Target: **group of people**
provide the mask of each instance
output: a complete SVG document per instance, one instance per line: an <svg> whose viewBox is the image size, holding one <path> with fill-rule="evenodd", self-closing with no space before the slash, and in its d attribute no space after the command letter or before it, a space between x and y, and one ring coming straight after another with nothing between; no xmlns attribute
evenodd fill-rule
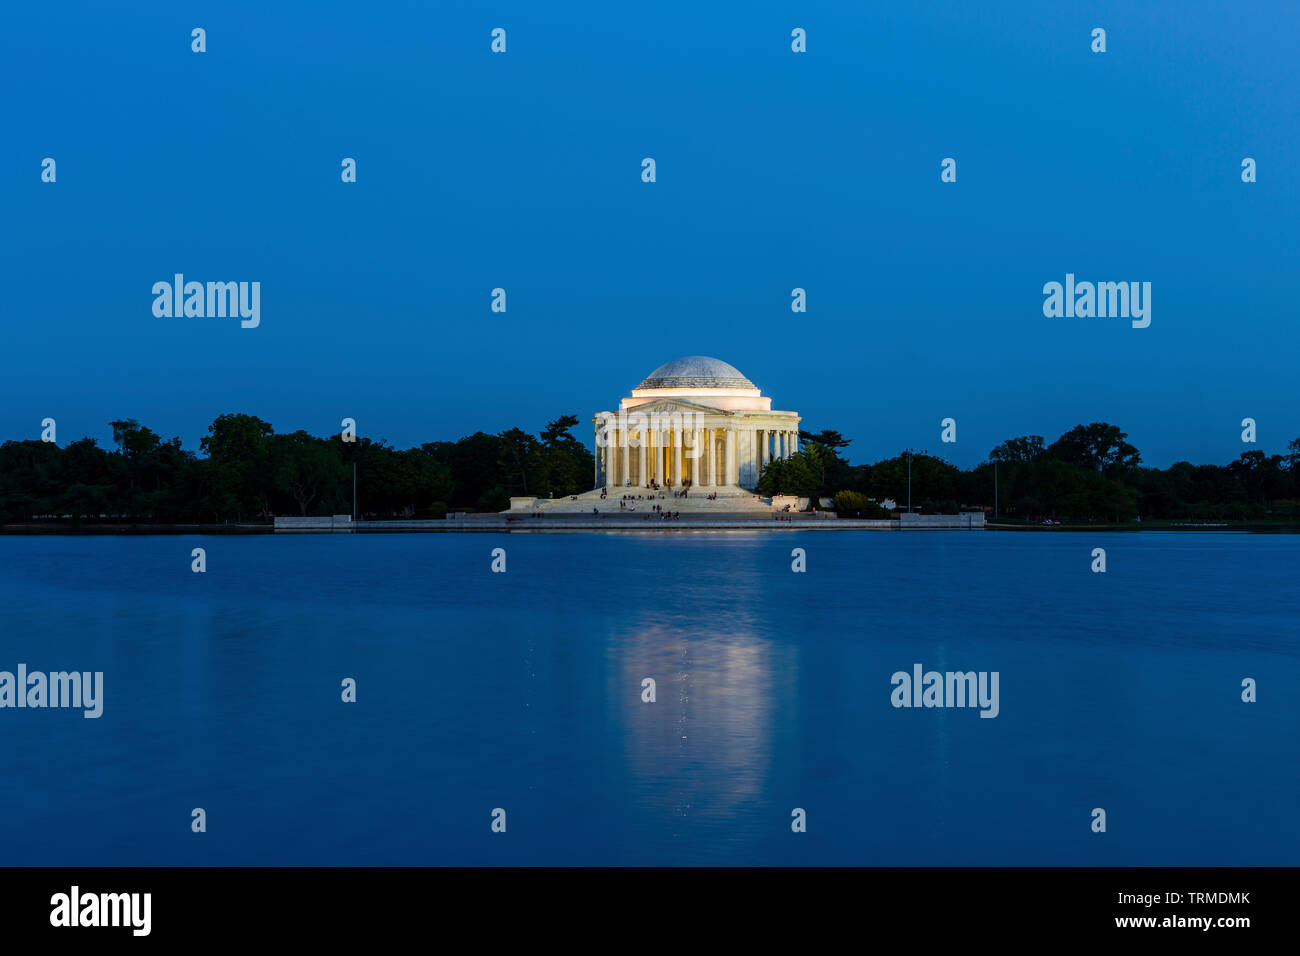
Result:
<svg viewBox="0 0 1300 956"><path fill-rule="evenodd" d="M642 487L652 493L647 495L627 493L621 496L619 512L636 511L635 501L665 499L667 490L671 490L669 486L662 486L652 480ZM666 520L676 520L680 518L680 512L665 512L661 506L653 505L651 511L659 514ZM673 490L673 498L687 498L689 493L690 479L685 479L681 490ZM603 501L609 497L609 487L603 486L599 498ZM706 495L706 500L718 500L718 492ZM593 514L599 514L598 508L593 508Z"/></svg>

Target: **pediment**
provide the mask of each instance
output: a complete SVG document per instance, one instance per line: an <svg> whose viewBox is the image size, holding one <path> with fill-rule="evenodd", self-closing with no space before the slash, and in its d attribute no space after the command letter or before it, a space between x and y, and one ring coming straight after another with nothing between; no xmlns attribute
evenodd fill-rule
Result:
<svg viewBox="0 0 1300 956"><path fill-rule="evenodd" d="M705 415L730 416L730 412L713 406L692 402L678 398L653 400L625 410L624 414L630 416L640 413L645 414L670 415L676 413L689 413Z"/></svg>

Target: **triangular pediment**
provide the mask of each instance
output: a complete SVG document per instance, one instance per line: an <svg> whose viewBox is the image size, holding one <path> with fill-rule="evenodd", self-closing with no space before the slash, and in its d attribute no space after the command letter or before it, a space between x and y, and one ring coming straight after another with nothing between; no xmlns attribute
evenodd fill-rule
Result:
<svg viewBox="0 0 1300 956"><path fill-rule="evenodd" d="M624 410L624 414L628 415L653 413L660 415L669 415L675 413L688 413L727 416L731 412L712 406L678 398L653 400Z"/></svg>

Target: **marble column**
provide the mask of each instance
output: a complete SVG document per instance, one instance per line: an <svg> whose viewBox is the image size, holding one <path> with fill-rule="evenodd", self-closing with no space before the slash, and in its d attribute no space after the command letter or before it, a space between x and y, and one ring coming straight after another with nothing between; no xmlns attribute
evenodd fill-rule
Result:
<svg viewBox="0 0 1300 956"><path fill-rule="evenodd" d="M624 429L622 437L622 451L621 472L619 478L619 485L624 486L628 481L631 473L630 434L628 430Z"/></svg>
<svg viewBox="0 0 1300 956"><path fill-rule="evenodd" d="M672 482L674 487L680 486L682 481L682 455L684 443L683 429L679 427L672 430L673 437L672 442Z"/></svg>
<svg viewBox="0 0 1300 956"><path fill-rule="evenodd" d="M611 471L613 464L613 454L611 445L613 432L606 429L605 436L605 446L603 450L603 458L604 472L602 486L606 487L610 485L612 476Z"/></svg>
<svg viewBox="0 0 1300 956"><path fill-rule="evenodd" d="M725 484L733 485L738 482L738 472L736 460L737 435L734 428L727 428L726 433L725 460Z"/></svg>
<svg viewBox="0 0 1300 956"><path fill-rule="evenodd" d="M639 486L644 486L647 481L647 459L648 455L647 440L647 433L643 428L638 434L639 441L637 455L638 459L639 481Z"/></svg>

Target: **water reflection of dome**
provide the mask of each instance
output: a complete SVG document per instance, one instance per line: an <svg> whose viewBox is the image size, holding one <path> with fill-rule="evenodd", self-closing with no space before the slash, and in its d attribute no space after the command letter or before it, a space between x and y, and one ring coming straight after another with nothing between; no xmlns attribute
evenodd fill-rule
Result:
<svg viewBox="0 0 1300 956"><path fill-rule="evenodd" d="M773 712L777 669L770 658L771 644L750 632L728 633L713 630L694 636L652 625L627 639L622 656L621 684L637 689L646 675L655 677L657 700L649 706L633 695L620 715L627 752L627 769L644 804L677 821L676 834L734 843L744 842L743 808L760 800L770 791L775 732Z"/></svg>

